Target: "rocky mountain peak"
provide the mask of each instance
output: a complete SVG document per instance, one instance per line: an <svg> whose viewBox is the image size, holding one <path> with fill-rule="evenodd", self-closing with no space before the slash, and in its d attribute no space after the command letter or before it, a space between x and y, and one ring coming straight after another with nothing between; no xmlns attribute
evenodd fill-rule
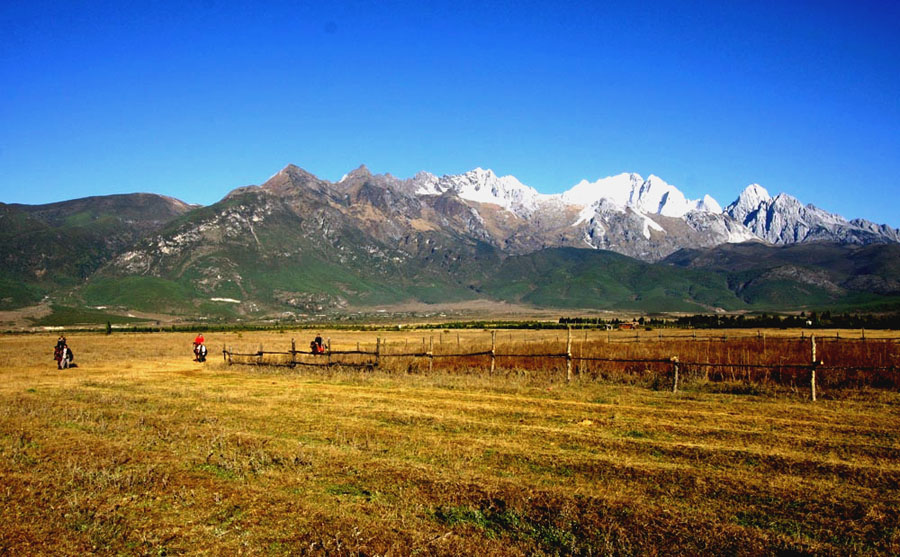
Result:
<svg viewBox="0 0 900 557"><path fill-rule="evenodd" d="M758 208L762 203L770 201L772 198L766 189L758 184L754 183L745 187L739 195L725 210L729 212L736 210L741 213Z"/></svg>
<svg viewBox="0 0 900 557"><path fill-rule="evenodd" d="M804 205L800 200L786 193L780 193L773 197L763 188L757 184L748 185L737 199L724 210L725 214L747 227L755 236L774 244L789 244L816 241L823 241L853 244L863 244L890 242L896 242L900 236L897 231L889 227L874 225L865 221L850 221L839 215L825 211L811 204Z"/></svg>
<svg viewBox="0 0 900 557"><path fill-rule="evenodd" d="M361 164L360 166L343 176L339 182L340 183L345 181L349 179L364 179L368 178L372 176L371 172L365 164Z"/></svg>
<svg viewBox="0 0 900 557"><path fill-rule="evenodd" d="M230 198L254 191L262 191L281 196L289 196L295 194L300 190L311 190L323 193L327 188L327 183L303 169L293 164L288 164L260 186L245 186L231 191L225 198Z"/></svg>
<svg viewBox="0 0 900 557"><path fill-rule="evenodd" d="M273 178L280 176L286 177L295 182L313 180L319 180L316 176L301 168L293 164L289 164L276 174Z"/></svg>
<svg viewBox="0 0 900 557"><path fill-rule="evenodd" d="M417 220L433 211L447 222L416 221L415 226L436 229L454 222L453 229L496 245L525 253L536 246L586 244L653 261L683 247L708 246L752 240L781 244L814 241L831 241L862 244L900 241L900 233L892 228L861 221L851 222L782 193L773 197L761 184L749 184L725 210L709 195L689 200L678 188L652 173L646 179L636 173L623 173L590 182L585 179L561 194L542 194L510 175L500 176L491 169L478 167L461 174L437 176L423 171L403 181L388 174L374 174L363 164L334 183L323 181L294 165L288 165L261 187L266 191L283 196L301 196L305 192L323 193L349 207L363 204L377 208L393 220L402 214Z"/></svg>

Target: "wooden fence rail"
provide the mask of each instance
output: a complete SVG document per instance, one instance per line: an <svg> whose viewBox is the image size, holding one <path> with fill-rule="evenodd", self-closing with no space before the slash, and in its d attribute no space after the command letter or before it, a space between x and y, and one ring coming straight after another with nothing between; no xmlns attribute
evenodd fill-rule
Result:
<svg viewBox="0 0 900 557"><path fill-rule="evenodd" d="M668 366L668 373L672 379L672 391L677 392L679 384L679 372L688 369L719 369L724 368L749 370L754 369L783 372L787 370L808 371L811 401L817 398L817 387L816 374L832 371L864 371L896 374L900 370L899 366L870 366L826 365L816 358L816 336L805 339L810 345L810 359L806 362L782 362L777 364L682 361L676 356L665 358L632 358L573 355L571 328L566 339L566 352L528 353L496 352L496 334L492 330L490 350L470 352L434 353L433 340L425 350L393 353L385 350L387 343L377 337L375 350L331 350L329 344L325 353L315 354L295 349L295 342L291 340L291 351L266 351L261 348L255 352L235 352L223 346L223 359L230 365L235 363L248 365L284 367L344 367L374 369L380 367L386 358L428 358L430 372L435 359L450 358L490 357L490 375L494 373L497 358L511 359L515 358L566 359L566 381L572 381L572 363L597 362L632 364L655 364ZM368 361L360 362L336 361L332 357L349 355L368 357ZM265 355L290 356L290 360L279 362L264 362ZM246 362L235 362L234 357L254 359ZM298 354L312 359L312 361L297 359Z"/></svg>

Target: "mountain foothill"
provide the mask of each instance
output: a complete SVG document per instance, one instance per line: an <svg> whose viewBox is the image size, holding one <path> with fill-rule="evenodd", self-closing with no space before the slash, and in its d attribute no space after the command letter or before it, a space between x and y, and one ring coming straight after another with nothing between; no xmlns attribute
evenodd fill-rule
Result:
<svg viewBox="0 0 900 557"><path fill-rule="evenodd" d="M364 165L331 183L290 164L261 185L236 188L215 204L200 207L155 194L109 195L41 205L0 204L0 310L14 311L42 305L73 321L147 314L189 319L298 319L356 313L413 304L435 308L479 299L525 307L646 312L781 311L823 308L852 311L880 311L900 309L900 230L859 219L851 220L801 202L788 194L770 195L761 185L749 185L724 210L710 195L694 201L659 177L622 174L593 182L583 181L561 194L542 194L514 178L478 168L464 174L439 176L422 171L408 180L370 172Z"/></svg>

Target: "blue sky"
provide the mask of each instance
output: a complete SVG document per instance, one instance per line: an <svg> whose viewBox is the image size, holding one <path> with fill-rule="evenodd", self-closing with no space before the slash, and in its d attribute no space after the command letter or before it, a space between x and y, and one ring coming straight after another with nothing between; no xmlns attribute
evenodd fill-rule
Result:
<svg viewBox="0 0 900 557"><path fill-rule="evenodd" d="M577 183L627 171L660 176L694 198L708 192L724 206L746 185L756 181L774 193L784 191L831 211L900 227L900 2L699 1L655 2L344 2L119 2L0 2L0 202L38 203L119 192L150 191L208 205L235 187L261 182L290 162L332 181L364 162L371 170L406 177L418 172L459 173L479 166L514 176L545 193L559 192Z"/></svg>

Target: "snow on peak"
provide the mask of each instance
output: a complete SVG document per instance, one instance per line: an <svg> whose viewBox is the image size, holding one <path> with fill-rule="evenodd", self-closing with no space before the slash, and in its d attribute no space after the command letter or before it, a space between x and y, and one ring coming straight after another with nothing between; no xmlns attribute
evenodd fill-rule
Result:
<svg viewBox="0 0 900 557"><path fill-rule="evenodd" d="M680 190L652 174L645 180L640 175L633 173L624 173L591 182L583 180L561 195L562 200L568 204L588 207L602 198L622 208L631 207L643 213L675 217L681 217L690 211L721 212L721 206L709 195L700 200L688 200Z"/></svg>
<svg viewBox="0 0 900 557"><path fill-rule="evenodd" d="M433 174L426 171L419 171L411 180L413 190L416 195L439 195L443 192L439 188L439 178Z"/></svg>
<svg viewBox="0 0 900 557"><path fill-rule="evenodd" d="M736 200L725 208L725 212L740 222L744 222L748 216L759 210L768 206L774 200L767 190L758 184L754 183L744 188Z"/></svg>
<svg viewBox="0 0 900 557"><path fill-rule="evenodd" d="M747 186L741 193L738 198L737 202L744 201L748 203L748 204L757 205L764 201L768 201L772 199L772 197L765 188L755 183L754 183Z"/></svg>
<svg viewBox="0 0 900 557"><path fill-rule="evenodd" d="M713 198L710 195L706 194L702 199L696 202L696 210L708 212L713 213L722 213L722 209L718 202Z"/></svg>
<svg viewBox="0 0 900 557"><path fill-rule="evenodd" d="M645 181L640 175L632 173L623 173L591 182L583 180L561 195L563 202L567 204L587 207L602 199L606 199L616 205L624 208L629 203L632 191Z"/></svg>
<svg viewBox="0 0 900 557"><path fill-rule="evenodd" d="M492 170L479 167L460 175L447 175L437 178L432 175L418 174L415 179L417 194L431 195L440 194L447 191L453 191L461 198L482 203L496 204L520 216L527 216L534 212L540 199L548 197L539 193L533 188L523 184L513 176L497 176Z"/></svg>

